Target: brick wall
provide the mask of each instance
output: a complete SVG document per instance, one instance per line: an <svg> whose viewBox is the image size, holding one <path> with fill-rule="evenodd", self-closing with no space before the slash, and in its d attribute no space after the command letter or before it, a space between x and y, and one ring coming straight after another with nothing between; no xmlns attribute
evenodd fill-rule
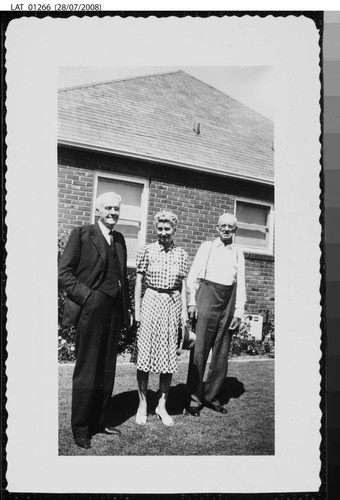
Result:
<svg viewBox="0 0 340 500"><path fill-rule="evenodd" d="M58 166L58 196L59 200L58 215L58 221L59 227L69 232L77 225L85 224L90 222L91 212L91 207L93 190L94 172L90 170L79 169L66 166Z"/></svg>
<svg viewBox="0 0 340 500"><path fill-rule="evenodd" d="M254 185L250 183L221 178L214 176L140 162L87 152L60 148L58 164L59 188L59 227L68 233L76 225L90 223L95 171L100 171L142 177L150 180L147 227L147 244L155 239L155 231L153 223L154 216L162 207L172 210L178 215L179 223L176 235L176 242L188 252L191 262L200 244L207 239L217 236L215 228L219 216L223 211L233 211L235 196L248 196L269 201L273 200L273 188ZM250 313L256 314L262 309L274 310L274 257L246 253L247 308Z"/></svg>
<svg viewBox="0 0 340 500"><path fill-rule="evenodd" d="M246 270L247 303L247 311L250 313L256 314L263 309L268 309L274 312L274 261L273 257L265 256L257 256L253 254L245 254Z"/></svg>

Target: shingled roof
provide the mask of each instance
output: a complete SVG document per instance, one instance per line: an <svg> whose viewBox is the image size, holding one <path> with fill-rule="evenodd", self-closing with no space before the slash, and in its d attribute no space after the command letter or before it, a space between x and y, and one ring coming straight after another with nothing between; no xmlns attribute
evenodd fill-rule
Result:
<svg viewBox="0 0 340 500"><path fill-rule="evenodd" d="M58 128L58 143L110 152L116 154L199 170L272 184L274 179L273 125L271 121L220 91L182 71L166 73L79 86L60 90L58 104L59 115ZM194 123L200 123L200 134L194 133Z"/></svg>

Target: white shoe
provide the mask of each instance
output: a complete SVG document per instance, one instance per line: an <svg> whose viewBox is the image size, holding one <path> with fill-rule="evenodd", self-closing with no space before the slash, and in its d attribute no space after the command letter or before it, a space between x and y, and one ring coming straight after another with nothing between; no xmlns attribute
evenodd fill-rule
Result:
<svg viewBox="0 0 340 500"><path fill-rule="evenodd" d="M147 416L146 414L144 415L140 413L139 412L139 408L136 415L136 423L139 425L145 425L147 421Z"/></svg>
<svg viewBox="0 0 340 500"><path fill-rule="evenodd" d="M173 426L174 424L172 417L171 417L166 413L160 414L158 407L155 410L156 417L161 420L164 425L167 426Z"/></svg>

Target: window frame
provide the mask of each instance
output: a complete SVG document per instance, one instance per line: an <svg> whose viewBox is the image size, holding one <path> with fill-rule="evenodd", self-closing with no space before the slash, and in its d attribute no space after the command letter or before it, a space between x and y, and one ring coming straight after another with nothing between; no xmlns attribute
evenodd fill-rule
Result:
<svg viewBox="0 0 340 500"><path fill-rule="evenodd" d="M273 256L274 250L274 204L270 202L264 201L257 199L242 197L236 197L234 205L234 214L237 219L237 203L239 202L248 203L264 207L269 208L268 221L268 226L269 237L268 248L248 246L239 244L235 242L236 246L242 249L243 252L248 253L260 254L265 255L269 255ZM238 227L241 227L242 223L237 222Z"/></svg>
<svg viewBox="0 0 340 500"><path fill-rule="evenodd" d="M95 174L91 210L91 222L94 223L96 219L95 214L95 201L97 197L99 179L102 178L109 181L112 180L120 181L128 183L139 184L143 186L141 198L141 205L140 209L141 215L140 220L134 220L134 222L138 222L140 227L138 234L137 245L137 251L146 244L147 226L148 201L149 199L149 180L144 178L107 172L96 171ZM135 268L136 264L135 259L127 259L127 268ZM120 218L119 217L118 223L125 220Z"/></svg>

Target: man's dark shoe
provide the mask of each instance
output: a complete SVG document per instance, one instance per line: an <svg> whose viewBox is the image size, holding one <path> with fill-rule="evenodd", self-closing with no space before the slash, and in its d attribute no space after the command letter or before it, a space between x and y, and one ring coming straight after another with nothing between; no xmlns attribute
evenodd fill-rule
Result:
<svg viewBox="0 0 340 500"><path fill-rule="evenodd" d="M200 412L201 408L199 407L190 406L187 410L187 414L192 415L190 416L198 417L200 416Z"/></svg>
<svg viewBox="0 0 340 500"><path fill-rule="evenodd" d="M91 448L91 442L90 438L86 437L76 437L78 438L74 438L75 442L76 445L82 448L87 449Z"/></svg>
<svg viewBox="0 0 340 500"><path fill-rule="evenodd" d="M104 433L110 435L114 435L119 436L121 435L121 431L113 426L108 425L103 427L100 430L101 433Z"/></svg>
<svg viewBox="0 0 340 500"><path fill-rule="evenodd" d="M227 414L227 409L220 405L216 405L208 404L206 406L214 411L215 411L222 414Z"/></svg>

